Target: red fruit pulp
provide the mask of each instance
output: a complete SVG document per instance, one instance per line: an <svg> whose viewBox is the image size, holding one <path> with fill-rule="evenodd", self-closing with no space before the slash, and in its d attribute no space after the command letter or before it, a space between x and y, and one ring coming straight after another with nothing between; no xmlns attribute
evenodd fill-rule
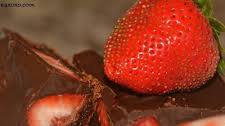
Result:
<svg viewBox="0 0 225 126"><path fill-rule="evenodd" d="M150 116L151 117L148 117L137 120L133 126L159 126L159 124L155 118Z"/></svg>
<svg viewBox="0 0 225 126"><path fill-rule="evenodd" d="M32 104L27 113L27 118L28 126L59 126L66 125L71 118L71 116L75 116L77 111L79 110L83 103L84 99L84 97L80 95L64 94L65 95L49 96L47 97L39 100Z"/></svg>

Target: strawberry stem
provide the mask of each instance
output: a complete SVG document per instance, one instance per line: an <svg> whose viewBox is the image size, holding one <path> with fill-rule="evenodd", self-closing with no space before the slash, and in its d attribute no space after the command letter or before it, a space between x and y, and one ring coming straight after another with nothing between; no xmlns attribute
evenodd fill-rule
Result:
<svg viewBox="0 0 225 126"><path fill-rule="evenodd" d="M220 57L221 57L220 61L218 65L217 71L220 76L223 80L225 83L225 61L223 57L225 56L225 49L223 47L221 42L220 41L219 37L222 32L225 32L225 25L220 21L213 17L213 10L212 1L210 0L194 0L197 5L198 5L202 12L205 16L206 17L207 17L209 22L212 27L213 33L214 31L214 36L218 43L218 47L220 51Z"/></svg>

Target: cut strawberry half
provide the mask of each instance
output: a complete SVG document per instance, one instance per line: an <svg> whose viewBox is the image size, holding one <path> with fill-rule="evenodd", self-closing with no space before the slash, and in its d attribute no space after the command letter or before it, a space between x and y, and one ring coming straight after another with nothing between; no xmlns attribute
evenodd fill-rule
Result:
<svg viewBox="0 0 225 126"><path fill-rule="evenodd" d="M224 126L225 124L225 115L221 115L223 116L218 116L207 118L200 120L195 121L186 123L179 125L180 126Z"/></svg>
<svg viewBox="0 0 225 126"><path fill-rule="evenodd" d="M32 104L27 113L28 126L63 126L67 125L71 123L82 106L84 102L84 97L80 95L68 94L62 94L64 95L49 96L45 98L39 100Z"/></svg>
<svg viewBox="0 0 225 126"><path fill-rule="evenodd" d="M137 120L133 126L159 126L159 124L155 118L151 116L143 118Z"/></svg>
<svg viewBox="0 0 225 126"><path fill-rule="evenodd" d="M97 109L98 119L99 122L101 126L111 126L112 125L110 120L108 116L108 114L106 110L107 110L105 105L103 101L100 101Z"/></svg>

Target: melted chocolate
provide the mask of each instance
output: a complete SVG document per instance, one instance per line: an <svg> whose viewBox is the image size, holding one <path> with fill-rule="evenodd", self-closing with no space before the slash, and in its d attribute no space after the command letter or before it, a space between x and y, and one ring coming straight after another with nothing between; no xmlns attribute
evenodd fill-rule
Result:
<svg viewBox="0 0 225 126"><path fill-rule="evenodd" d="M73 62L77 68L79 67L88 73L93 75L103 82L105 85L105 93L103 93L103 101L106 106L106 110L110 121L112 126L123 126L132 125L133 122L139 118L148 116L150 115L156 117L162 126L174 126L180 123L201 118L225 113L225 99L224 101L225 93L225 85L224 83L217 74L203 87L192 91L183 93L179 92L171 94L163 95L159 96L155 95L150 96L138 94L123 88L119 86L115 83L110 81L104 74L103 65L103 58L94 51L88 50L75 55ZM91 123L97 122L96 120Z"/></svg>
<svg viewBox="0 0 225 126"><path fill-rule="evenodd" d="M77 69L71 66L65 61L57 55L43 50L35 47L26 40L17 34L6 30L0 34L4 34L4 37L0 41L0 108L0 114L1 112L0 124L6 126L27 126L27 118L26 114L27 110L32 103L41 98L52 95L65 94L63 93L77 94L85 96L85 101L78 113L73 119L69 125L74 126L79 126L88 125L89 122L95 110L99 94L98 93L95 85L97 85L98 81L84 73L82 73Z"/></svg>

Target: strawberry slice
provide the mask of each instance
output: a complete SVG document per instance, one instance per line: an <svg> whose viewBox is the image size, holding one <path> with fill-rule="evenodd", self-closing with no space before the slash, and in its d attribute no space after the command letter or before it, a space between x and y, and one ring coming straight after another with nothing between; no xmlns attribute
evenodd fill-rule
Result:
<svg viewBox="0 0 225 126"><path fill-rule="evenodd" d="M142 118L137 120L133 126L160 126L158 122L154 117L150 116L148 117Z"/></svg>
<svg viewBox="0 0 225 126"><path fill-rule="evenodd" d="M85 98L81 95L69 94L65 94L61 95L49 96L39 100L33 104L31 106L27 113L27 116L28 126L62 126L66 125L71 122L74 117L77 113L78 111L81 107L83 103Z"/></svg>
<svg viewBox="0 0 225 126"><path fill-rule="evenodd" d="M207 118L200 120L195 121L186 123L184 123L178 126L225 126L225 115L222 116L218 116Z"/></svg>
<svg viewBox="0 0 225 126"><path fill-rule="evenodd" d="M105 103L104 105L103 101L100 101L97 109L97 112L99 116L99 121L101 125L102 126L111 126L109 118L107 113Z"/></svg>

